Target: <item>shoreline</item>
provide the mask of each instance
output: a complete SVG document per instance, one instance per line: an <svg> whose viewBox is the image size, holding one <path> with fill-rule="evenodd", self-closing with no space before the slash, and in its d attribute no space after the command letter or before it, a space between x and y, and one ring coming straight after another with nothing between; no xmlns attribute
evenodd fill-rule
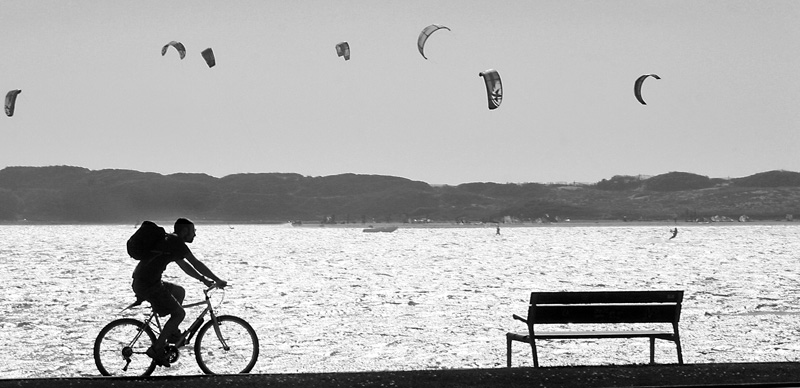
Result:
<svg viewBox="0 0 800 388"><path fill-rule="evenodd" d="M488 369L457 369L435 370L283 374L269 374L208 376L204 375L176 376L156 376L133 378L90 377L14 379L0 379L0 388L81 387L91 388L113 386L119 388L159 387L170 388L263 387L295 387L304 386L341 388L348 387L476 387L555 387L572 388L595 387L670 387L744 385L752 387L785 387L800 386L800 362L778 362L774 363L743 363L626 365L498 368Z"/></svg>

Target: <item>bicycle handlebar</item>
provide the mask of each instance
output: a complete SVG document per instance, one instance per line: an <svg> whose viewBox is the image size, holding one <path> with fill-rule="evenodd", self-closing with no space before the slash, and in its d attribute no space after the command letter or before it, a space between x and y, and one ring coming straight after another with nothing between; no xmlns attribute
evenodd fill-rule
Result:
<svg viewBox="0 0 800 388"><path fill-rule="evenodd" d="M221 286L217 283L215 282L210 286L206 288L203 292L207 294L208 292L218 288L221 289L223 289L229 285L226 284L225 286Z"/></svg>

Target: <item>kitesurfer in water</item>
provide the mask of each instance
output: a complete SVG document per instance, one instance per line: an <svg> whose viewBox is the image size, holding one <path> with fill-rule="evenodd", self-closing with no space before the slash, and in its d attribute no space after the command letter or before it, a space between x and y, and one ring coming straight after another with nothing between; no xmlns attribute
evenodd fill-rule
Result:
<svg viewBox="0 0 800 388"><path fill-rule="evenodd" d="M676 237L678 232L677 227L675 229L671 229L670 232L672 232L672 236L669 238L670 240Z"/></svg>

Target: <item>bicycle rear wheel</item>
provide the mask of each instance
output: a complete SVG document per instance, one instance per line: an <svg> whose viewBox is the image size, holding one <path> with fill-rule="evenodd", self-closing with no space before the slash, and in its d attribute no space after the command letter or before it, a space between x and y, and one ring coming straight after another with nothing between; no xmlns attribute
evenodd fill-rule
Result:
<svg viewBox="0 0 800 388"><path fill-rule="evenodd" d="M257 360L259 352L258 338L254 330L249 323L238 317L225 315L217 317L219 325L219 336L214 328L213 321L209 321L199 330L194 347L196 361L205 374L228 374L247 373L251 371Z"/></svg>
<svg viewBox="0 0 800 388"><path fill-rule="evenodd" d="M154 360L145 354L148 348L157 340L151 329L138 320L126 318L113 321L104 327L97 336L94 346L94 357L96 365L101 374L107 376L148 376L153 372L156 366Z"/></svg>

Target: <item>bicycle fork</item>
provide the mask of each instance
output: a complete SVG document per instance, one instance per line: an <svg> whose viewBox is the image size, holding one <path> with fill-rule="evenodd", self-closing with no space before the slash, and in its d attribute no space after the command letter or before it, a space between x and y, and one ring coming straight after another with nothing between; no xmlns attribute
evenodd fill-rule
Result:
<svg viewBox="0 0 800 388"><path fill-rule="evenodd" d="M219 322L216 315L212 310L210 313L212 321L212 324L214 328L215 332L216 335L222 345L222 347L225 351L229 351L230 350L230 346L226 343L225 339L222 334L220 329Z"/></svg>

